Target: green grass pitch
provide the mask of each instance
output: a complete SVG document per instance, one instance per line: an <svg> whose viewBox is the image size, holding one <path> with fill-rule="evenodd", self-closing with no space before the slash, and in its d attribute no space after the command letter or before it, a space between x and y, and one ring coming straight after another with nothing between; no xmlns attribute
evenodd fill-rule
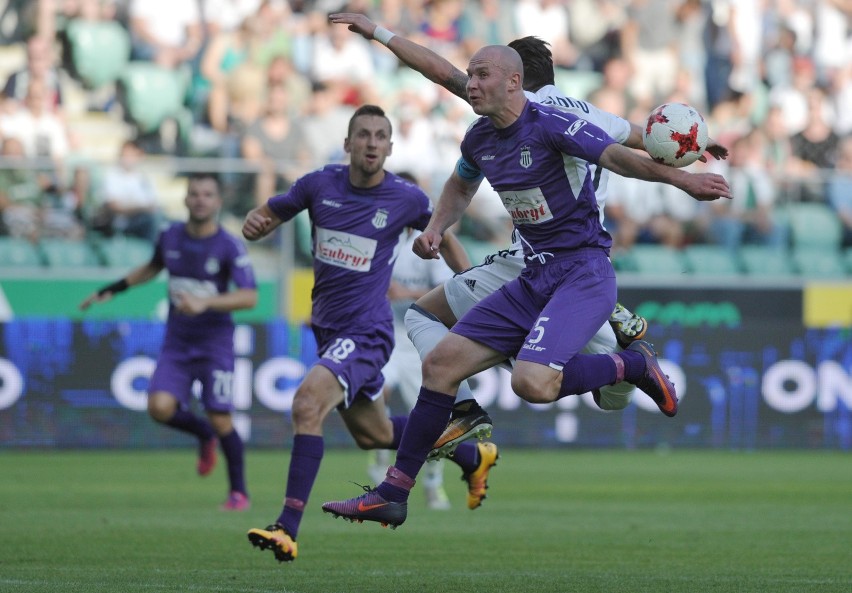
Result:
<svg viewBox="0 0 852 593"><path fill-rule="evenodd" d="M270 553L252 549L245 536L247 528L270 524L279 513L288 458L287 451L249 451L247 469L254 508L247 513L227 514L217 510L226 493L222 460L211 477L195 476L193 450L174 451L118 452L0 452L0 592L158 593L165 592L325 593L510 592L847 593L852 590L852 456L842 452L578 451L504 450L490 481L489 496L480 509L467 511L456 465L448 464L445 473L454 508L445 512L426 510L419 490L411 498L407 523L394 532L371 523L351 524L322 514L320 502L357 495L353 481L365 483L366 454L353 450L328 451L301 528L299 558L293 564L278 564Z"/></svg>

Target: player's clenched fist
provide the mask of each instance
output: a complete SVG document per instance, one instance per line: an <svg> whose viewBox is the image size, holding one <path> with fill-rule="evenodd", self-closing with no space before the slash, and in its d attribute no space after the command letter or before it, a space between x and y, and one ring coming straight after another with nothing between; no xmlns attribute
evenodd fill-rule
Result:
<svg viewBox="0 0 852 593"><path fill-rule="evenodd" d="M250 241L255 241L262 238L268 234L281 223L280 219L272 213L268 206L265 204L250 211L245 218L242 230L243 237Z"/></svg>

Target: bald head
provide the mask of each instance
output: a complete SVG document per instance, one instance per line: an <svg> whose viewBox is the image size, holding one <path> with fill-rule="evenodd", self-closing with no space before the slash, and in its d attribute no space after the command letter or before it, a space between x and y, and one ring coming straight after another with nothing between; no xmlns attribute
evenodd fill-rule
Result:
<svg viewBox="0 0 852 593"><path fill-rule="evenodd" d="M497 127L504 127L512 123L519 115L526 101L523 91L523 64L519 53L510 47L501 45L494 45L480 48L469 61L467 90L469 102L475 113L489 117Z"/></svg>
<svg viewBox="0 0 852 593"><path fill-rule="evenodd" d="M482 48L475 53L470 61L471 66L478 63L489 62L507 76L514 74L519 74L523 83L523 63L520 54L515 50L510 47L502 45L490 45Z"/></svg>

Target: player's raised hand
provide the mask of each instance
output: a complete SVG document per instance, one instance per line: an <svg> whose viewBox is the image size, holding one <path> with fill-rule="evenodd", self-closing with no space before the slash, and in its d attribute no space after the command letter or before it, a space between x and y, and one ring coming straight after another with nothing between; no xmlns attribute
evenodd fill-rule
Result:
<svg viewBox="0 0 852 593"><path fill-rule="evenodd" d="M93 304L97 302L104 302L110 300L112 297L112 293L106 293L102 295L97 292L95 292L88 297L80 303L79 308L81 311L85 311Z"/></svg>
<svg viewBox="0 0 852 593"><path fill-rule="evenodd" d="M377 25L364 15L357 13L334 13L329 16L329 21L334 24L343 24L348 25L348 29L353 32L358 33L368 40L372 40Z"/></svg>
<svg viewBox="0 0 852 593"><path fill-rule="evenodd" d="M720 144L711 138L708 138L708 143L706 151L717 160L723 160L727 159L729 153L728 148ZM702 155L698 160L702 162L707 162L706 156Z"/></svg>
<svg viewBox="0 0 852 593"><path fill-rule="evenodd" d="M412 250L417 255L423 259L440 259L439 251L439 247L442 241L442 235L436 231L427 228L415 239Z"/></svg>
<svg viewBox="0 0 852 593"><path fill-rule="evenodd" d="M699 173L697 174L689 174L679 186L684 191L698 201L712 201L722 198L733 198L728 182L723 176L713 173Z"/></svg>

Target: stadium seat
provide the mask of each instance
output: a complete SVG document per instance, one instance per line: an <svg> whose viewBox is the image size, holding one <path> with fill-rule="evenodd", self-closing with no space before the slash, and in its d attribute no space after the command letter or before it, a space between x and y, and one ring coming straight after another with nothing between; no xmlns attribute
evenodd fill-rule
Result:
<svg viewBox="0 0 852 593"><path fill-rule="evenodd" d="M794 248L805 247L816 247L829 248L835 250L840 247L842 231L841 224L836 214L829 205L818 203L794 203L786 206L784 210L791 232L792 244Z"/></svg>
<svg viewBox="0 0 852 593"><path fill-rule="evenodd" d="M747 275L765 277L789 277L794 275L789 252L785 250L765 246L753 245L746 245L739 248L739 253L743 268Z"/></svg>
<svg viewBox="0 0 852 593"><path fill-rule="evenodd" d="M124 72L119 80L122 89L121 100L126 110L128 118L135 124L141 134L156 132L165 121L171 119L177 121L179 132L183 138L187 137L192 124L192 114L185 104L186 93L188 81L187 73L182 70L170 70L149 62L131 61L126 66Z"/></svg>
<svg viewBox="0 0 852 593"><path fill-rule="evenodd" d="M671 276L684 274L688 272L688 266L681 251L661 245L645 244L637 244L632 247L627 255L632 262L632 266L635 271L642 274Z"/></svg>
<svg viewBox="0 0 852 593"><path fill-rule="evenodd" d="M297 253L297 258L300 263L309 264L313 258L313 253L311 231L311 221L307 210L303 210L293 218Z"/></svg>
<svg viewBox="0 0 852 593"><path fill-rule="evenodd" d="M66 28L67 37L70 45L71 61L75 75L90 89L97 89L118 79L129 61L131 47L129 33L117 21L90 21L76 19L69 22Z"/></svg>
<svg viewBox="0 0 852 593"><path fill-rule="evenodd" d="M101 267L101 262L88 242L60 239L42 239L39 246L49 267L57 268Z"/></svg>
<svg viewBox="0 0 852 593"><path fill-rule="evenodd" d="M842 278L848 276L843 260L839 251L834 249L815 247L794 247L792 254L793 262L800 275L811 278Z"/></svg>
<svg viewBox="0 0 852 593"><path fill-rule="evenodd" d="M852 276L852 246L845 249L843 256L847 271Z"/></svg>
<svg viewBox="0 0 852 593"><path fill-rule="evenodd" d="M0 237L0 267L29 267L40 266L44 263L40 255L38 250L32 243L25 239L9 237Z"/></svg>
<svg viewBox="0 0 852 593"><path fill-rule="evenodd" d="M140 265L149 261L153 253L153 246L149 241L133 237L116 236L98 241L95 245L104 263L110 267L129 269Z"/></svg>
<svg viewBox="0 0 852 593"><path fill-rule="evenodd" d="M739 261L735 254L726 248L716 245L690 245L683 249L684 257L692 273L698 275L710 275L714 276L737 275L742 272Z"/></svg>

